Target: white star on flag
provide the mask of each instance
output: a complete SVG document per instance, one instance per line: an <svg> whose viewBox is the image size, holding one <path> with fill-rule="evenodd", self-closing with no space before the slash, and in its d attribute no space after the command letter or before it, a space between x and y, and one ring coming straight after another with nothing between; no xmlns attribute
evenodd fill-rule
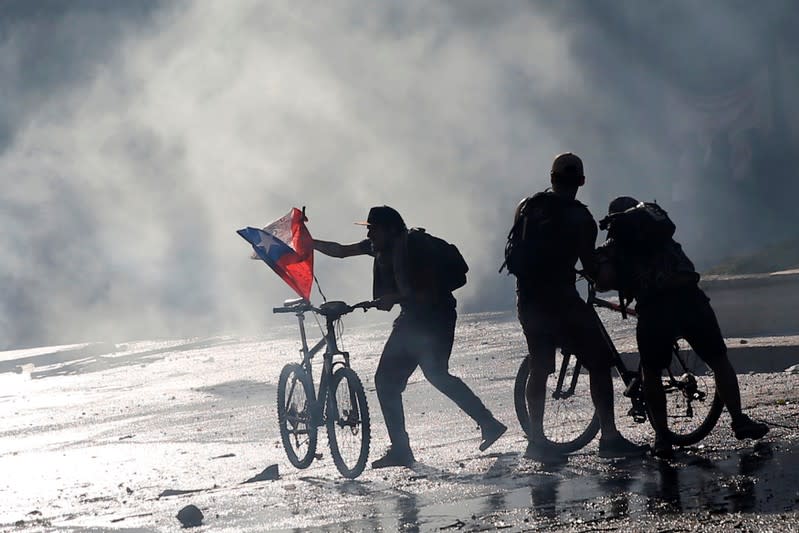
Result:
<svg viewBox="0 0 799 533"><path fill-rule="evenodd" d="M278 246L279 244L277 240L274 236L265 232L260 231L261 239L257 246L264 249L267 256L269 255L269 251L272 246Z"/></svg>

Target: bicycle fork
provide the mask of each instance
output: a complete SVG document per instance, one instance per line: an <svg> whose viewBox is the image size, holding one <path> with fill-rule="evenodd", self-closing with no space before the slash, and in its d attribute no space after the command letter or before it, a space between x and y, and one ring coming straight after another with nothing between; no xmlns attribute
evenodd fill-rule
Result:
<svg viewBox="0 0 799 533"><path fill-rule="evenodd" d="M573 395L576 388L578 378L580 374L581 366L580 362L575 357L575 364L568 389L564 391L563 386L567 373L571 354L562 353L562 361L558 377L556 386L552 394L553 399L564 399Z"/></svg>

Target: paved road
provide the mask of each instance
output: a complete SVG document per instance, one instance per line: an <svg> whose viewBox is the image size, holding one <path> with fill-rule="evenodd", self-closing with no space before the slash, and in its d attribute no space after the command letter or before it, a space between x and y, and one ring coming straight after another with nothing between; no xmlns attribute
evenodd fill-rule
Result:
<svg viewBox="0 0 799 533"><path fill-rule="evenodd" d="M682 450L671 464L645 458L609 461L596 457L596 441L561 465L544 465L520 457L526 441L514 422L510 391L522 341L515 322L506 315L486 315L462 320L452 367L512 429L485 454L477 450L479 433L471 422L418 375L414 375L406 394L409 429L419 464L412 469L369 470L355 481L342 480L328 456L322 433L321 459L302 472L290 466L280 446L274 412L275 384L281 366L294 358L296 342L286 335L271 339L211 339L47 348L0 354L0 408L5 415L0 431L0 531L180 531L176 511L191 503L205 513L204 531L318 530L323 531L478 531L483 530L622 531L799 531L799 376L783 372L740 374L744 407L755 417L774 424L773 432L760 443L734 441L725 414L716 430L700 446ZM387 327L363 325L347 329L344 341L354 355L354 365L367 384L374 425L372 459L382 452L386 439L371 380ZM646 443L652 436L646 425L633 424L619 409L621 429L634 440ZM274 463L282 475L277 481L243 483Z"/></svg>

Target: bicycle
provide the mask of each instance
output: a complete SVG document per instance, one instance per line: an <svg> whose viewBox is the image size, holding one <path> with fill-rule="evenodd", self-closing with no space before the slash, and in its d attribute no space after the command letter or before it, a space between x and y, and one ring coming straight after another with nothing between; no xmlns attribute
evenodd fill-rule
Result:
<svg viewBox="0 0 799 533"><path fill-rule="evenodd" d="M673 445L686 446L697 443L711 431L721 415L723 404L715 389L715 382L710 368L693 352L681 351L676 339L672 351L672 364L664 370L663 382L667 400L667 416ZM561 347L560 365L556 364L556 370L547 380L547 392L545 401L544 438L560 453L571 453L587 445L597 434L600 426L590 394L588 378L579 379L587 374L573 353ZM631 407L627 413L637 423L645 423L649 418L640 379L640 361L636 370L629 369L616 348L595 308L600 307L635 317L635 310L598 297L594 285L588 280L588 302L591 306L604 338L613 354L613 364L625 387L623 395L631 400ZM517 417L525 433L529 436L529 423L526 398L526 387L529 374L529 353L521 363L514 383L514 405Z"/></svg>
<svg viewBox="0 0 799 533"><path fill-rule="evenodd" d="M273 307L273 313L294 313L298 319L301 342L301 362L286 364L281 371L277 388L277 412L282 444L292 465L300 469L308 468L316 456L319 426L326 426L329 446L336 468L346 478L353 479L362 473L367 461L370 443L370 420L367 401L362 382L350 365L349 353L338 349L336 327L342 316L360 308L365 311L375 305L371 302L363 302L351 306L341 301L326 302L317 308L303 298L285 301L282 307ZM312 348L308 346L304 322L307 311L326 317L326 330L321 338ZM324 347L323 362L318 390L314 389L311 360Z"/></svg>

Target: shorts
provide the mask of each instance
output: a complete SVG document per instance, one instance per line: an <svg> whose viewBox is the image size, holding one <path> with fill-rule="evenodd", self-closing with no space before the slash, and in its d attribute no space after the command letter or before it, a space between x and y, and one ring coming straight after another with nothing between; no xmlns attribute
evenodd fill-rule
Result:
<svg viewBox="0 0 799 533"><path fill-rule="evenodd" d="M609 369L613 365L614 354L600 320L594 309L582 299L576 291L566 293L544 299L540 298L530 299L519 297L517 301L518 317L525 335L530 355L531 370L542 371L548 374L555 371L555 352L558 347L567 352L575 355L580 362L589 372Z"/></svg>
<svg viewBox="0 0 799 533"><path fill-rule="evenodd" d="M685 339L697 355L709 365L727 357L727 349L715 314L705 293L696 286L667 290L651 296L637 306L638 318L636 329L636 335L642 366L658 370L668 367L671 363L673 342L679 338Z"/></svg>

